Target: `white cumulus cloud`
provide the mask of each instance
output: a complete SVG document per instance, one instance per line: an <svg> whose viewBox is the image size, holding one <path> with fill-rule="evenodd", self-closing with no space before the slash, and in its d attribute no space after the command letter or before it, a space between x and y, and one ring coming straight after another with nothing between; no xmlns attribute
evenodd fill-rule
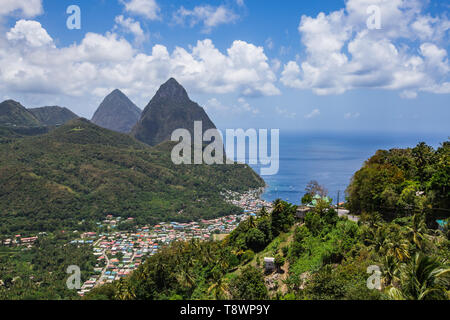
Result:
<svg viewBox="0 0 450 320"><path fill-rule="evenodd" d="M124 15L120 15L115 18L116 26L124 30L125 32L133 34L137 43L140 44L145 41L147 37L144 32L141 26L140 22L133 20L135 19L129 18L124 18Z"/></svg>
<svg viewBox="0 0 450 320"><path fill-rule="evenodd" d="M198 24L203 24L203 31L208 33L215 27L222 24L228 24L234 22L240 17L230 9L229 9L222 5L217 7L209 5L203 5L201 6L197 6L191 10L186 9L182 6L174 15L174 21L179 24L186 24L186 23L192 27Z"/></svg>
<svg viewBox="0 0 450 320"><path fill-rule="evenodd" d="M450 71L445 42L450 25L447 16L433 17L423 14L423 4L415 0L347 0L345 8L328 14L320 13L315 17L302 16L298 29L303 43L306 49L305 59L285 63L280 80L286 86L306 90L313 90L317 95L340 94L352 89L365 88L373 88L399 91L402 97L414 98L418 92L450 93ZM367 23L368 18L367 9L370 5L379 6L381 14L381 29L368 30Z"/></svg>
<svg viewBox="0 0 450 320"><path fill-rule="evenodd" d="M40 23L36 21L26 20L18 20L15 25L10 31L6 33L6 37L9 41L13 41L26 42L26 44L32 47L38 47L48 45L53 43L53 39L49 36L46 30L42 27Z"/></svg>
<svg viewBox="0 0 450 320"><path fill-rule="evenodd" d="M116 88L122 89L138 102L147 103L158 87L170 77L174 77L192 93L221 94L233 93L245 96L277 95L281 93L276 86L277 78L262 47L243 41L234 41L227 50L221 51L215 47L212 41L208 39L200 41L188 49L177 47L171 51L162 45L155 45L148 53L136 48L124 38L112 31L105 34L87 33L81 42L63 47L56 46L52 39L37 21L19 20L16 25L0 37L0 94L12 96L18 94L22 97L46 94L61 97L79 97L86 100L97 98ZM236 105L243 109L250 109L249 105L243 100ZM118 19L119 23L126 20Z"/></svg>
<svg viewBox="0 0 450 320"><path fill-rule="evenodd" d="M6 15L17 14L26 18L30 18L42 14L43 10L42 4L42 0L1 0L0 5L0 16Z"/></svg>
<svg viewBox="0 0 450 320"><path fill-rule="evenodd" d="M127 11L134 14L140 15L150 20L157 20L161 19L160 13L161 9L155 0L131 0L127 1L123 0L119 0L125 5L126 12Z"/></svg>

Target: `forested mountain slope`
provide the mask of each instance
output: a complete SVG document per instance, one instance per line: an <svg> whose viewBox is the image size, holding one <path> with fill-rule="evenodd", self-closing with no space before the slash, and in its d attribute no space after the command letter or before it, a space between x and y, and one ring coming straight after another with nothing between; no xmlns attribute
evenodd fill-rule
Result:
<svg viewBox="0 0 450 320"><path fill-rule="evenodd" d="M84 119L77 119L44 135L10 140L0 145L0 234L9 234L20 231L47 231L69 228L81 230L88 230L108 213L126 217L134 217L138 223L157 223L162 220L188 221L194 219L215 217L242 210L225 202L219 194L224 190L245 191L249 189L264 186L263 180L247 165L215 165L175 166L170 159L171 142L152 148L128 136L101 128Z"/></svg>

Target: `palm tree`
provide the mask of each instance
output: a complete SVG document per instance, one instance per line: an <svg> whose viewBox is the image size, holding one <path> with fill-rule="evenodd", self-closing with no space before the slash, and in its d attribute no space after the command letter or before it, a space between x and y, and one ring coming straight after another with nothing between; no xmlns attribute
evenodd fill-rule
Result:
<svg viewBox="0 0 450 320"><path fill-rule="evenodd" d="M269 215L269 213L265 207L263 207L260 212L259 216L262 217L270 216Z"/></svg>
<svg viewBox="0 0 450 320"><path fill-rule="evenodd" d="M277 199L277 201L276 199L274 203L273 210L274 212L279 213L283 211L285 209L283 201L281 199Z"/></svg>
<svg viewBox="0 0 450 320"><path fill-rule="evenodd" d="M408 236L415 245L420 249L422 249L423 243L426 239L427 231L428 231L425 220L424 216L420 213L416 213L413 217L412 220L411 225L406 227L408 231Z"/></svg>
<svg viewBox="0 0 450 320"><path fill-rule="evenodd" d="M383 282L385 287L389 286L394 282L398 281L400 279L398 278L399 272L398 265L395 260L393 256L384 256L383 263Z"/></svg>
<svg viewBox="0 0 450 320"><path fill-rule="evenodd" d="M413 259L401 269L401 283L400 288L391 288L389 295L391 299L398 300L445 300L449 299L447 288L450 284L450 268L442 268L441 264L436 259L417 253Z"/></svg>
<svg viewBox="0 0 450 320"><path fill-rule="evenodd" d="M167 283L166 265L161 255L156 255L154 261L153 260L154 268L153 266L154 272L153 271L154 276L154 279L156 283L157 286L160 287L165 288Z"/></svg>
<svg viewBox="0 0 450 320"><path fill-rule="evenodd" d="M176 278L180 285L189 289L193 287L195 283L195 277L191 271L187 268L179 268L176 274Z"/></svg>
<svg viewBox="0 0 450 320"><path fill-rule="evenodd" d="M384 250L386 242L387 242L387 231L383 226L377 228L374 232L371 228L369 232L370 232L369 236L365 239L375 251L377 253L381 252Z"/></svg>
<svg viewBox="0 0 450 320"><path fill-rule="evenodd" d="M201 248L200 254L204 263L208 264L213 262L215 257L215 253L211 243L205 243Z"/></svg>
<svg viewBox="0 0 450 320"><path fill-rule="evenodd" d="M216 277L213 284L209 287L208 292L209 293L213 293L214 296L216 300L222 300L228 297L228 287L226 283L221 275L218 275L217 279Z"/></svg>
<svg viewBox="0 0 450 320"><path fill-rule="evenodd" d="M250 216L248 220L248 227L251 229L256 227L256 222L253 216Z"/></svg>
<svg viewBox="0 0 450 320"><path fill-rule="evenodd" d="M367 214L367 222L371 228L380 227L383 221L381 214L377 212L372 212L374 213Z"/></svg>
<svg viewBox="0 0 450 320"><path fill-rule="evenodd" d="M221 271L222 272L227 272L230 266L228 257L226 253L227 252L223 250L219 252L219 256L217 262L217 266Z"/></svg>
<svg viewBox="0 0 450 320"><path fill-rule="evenodd" d="M139 280L140 281L144 281L148 279L149 279L150 275L149 265L148 264L144 264L140 272L136 272L137 276Z"/></svg>
<svg viewBox="0 0 450 320"><path fill-rule="evenodd" d="M403 262L410 258L409 247L410 243L406 240L395 237L396 238L390 238L386 239L387 255L393 256L398 261Z"/></svg>
<svg viewBox="0 0 450 320"><path fill-rule="evenodd" d="M115 298L119 300L132 300L136 298L135 294L134 294L129 285L128 281L124 279L120 279L120 280L116 285L116 291Z"/></svg>

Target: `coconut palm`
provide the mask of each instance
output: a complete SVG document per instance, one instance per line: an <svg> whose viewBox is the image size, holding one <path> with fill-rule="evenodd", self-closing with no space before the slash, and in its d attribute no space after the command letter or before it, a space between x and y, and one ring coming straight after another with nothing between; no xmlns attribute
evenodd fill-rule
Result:
<svg viewBox="0 0 450 320"><path fill-rule="evenodd" d="M404 262L410 258L409 248L410 244L407 240L403 239L400 239L397 237L393 238L390 238L386 239L386 244L387 252L386 250L387 255L392 256L398 261L400 262Z"/></svg>
<svg viewBox="0 0 450 320"><path fill-rule="evenodd" d="M371 229L370 228L366 239L365 240L375 251L377 253L383 252L387 239L388 236L387 231L383 226L376 228L375 230Z"/></svg>
<svg viewBox="0 0 450 320"><path fill-rule="evenodd" d="M381 214L377 212L372 212L374 213L367 214L367 216L366 220L370 228L380 227L382 225L383 221Z"/></svg>
<svg viewBox="0 0 450 320"><path fill-rule="evenodd" d="M205 243L202 247L200 253L201 256L203 260L203 262L208 264L214 262L215 258L215 251L211 244L209 243Z"/></svg>
<svg viewBox="0 0 450 320"><path fill-rule="evenodd" d="M251 228L255 228L256 226L256 222L253 216L250 216L248 220L248 226L251 230Z"/></svg>
<svg viewBox="0 0 450 320"><path fill-rule="evenodd" d="M404 265L401 270L401 283L400 288L391 288L389 292L390 299L401 300L446 300L449 298L447 289L450 284L450 268L443 268L439 262L435 259L424 255L418 252L412 260L409 263Z"/></svg>
<svg viewBox="0 0 450 320"><path fill-rule="evenodd" d="M228 256L226 252L226 251L223 250L219 252L217 257L215 258L216 264L214 268L215 269L225 273L229 268L230 266Z"/></svg>
<svg viewBox="0 0 450 320"><path fill-rule="evenodd" d="M120 280L116 285L116 291L115 298L119 300L132 300L136 298L136 297L132 290L131 289L128 281L124 279L120 279Z"/></svg>
<svg viewBox="0 0 450 320"><path fill-rule="evenodd" d="M195 284L195 280L196 280L194 275L189 268L179 268L178 269L175 276L179 284L187 288L192 288Z"/></svg>
<svg viewBox="0 0 450 320"><path fill-rule="evenodd" d="M213 284L209 287L208 292L213 294L216 300L222 300L227 298L228 294L228 287L222 276L218 276L215 280Z"/></svg>
<svg viewBox="0 0 450 320"><path fill-rule="evenodd" d="M411 225L406 227L407 231L407 234L411 241L412 242L420 249L422 249L425 241L426 241L427 231L428 231L425 220L424 216L420 213L416 213L413 217L412 220Z"/></svg>
<svg viewBox="0 0 450 320"><path fill-rule="evenodd" d="M393 256L389 256L385 255L383 259L383 282L385 287L389 286L393 283L399 280L399 270L398 265Z"/></svg>
<svg viewBox="0 0 450 320"><path fill-rule="evenodd" d="M280 199L278 199L274 201L273 206L272 215L276 215L279 214L285 210L285 203Z"/></svg>
<svg viewBox="0 0 450 320"><path fill-rule="evenodd" d="M266 217L270 215L270 214L265 207L263 207L260 212L259 215L261 217Z"/></svg>

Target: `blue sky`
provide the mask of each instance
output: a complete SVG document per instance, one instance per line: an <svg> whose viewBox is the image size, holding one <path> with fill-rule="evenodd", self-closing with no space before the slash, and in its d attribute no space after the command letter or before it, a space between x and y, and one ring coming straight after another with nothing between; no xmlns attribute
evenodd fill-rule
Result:
<svg viewBox="0 0 450 320"><path fill-rule="evenodd" d="M442 1L390 0L304 1L234 0L218 1L104 0L29 0L2 0L3 6L0 10L0 97L18 100L28 107L57 104L68 107L81 116L90 118L103 97L115 88L123 90L140 108L144 108L161 83L173 76L186 87L192 99L204 107L220 128L278 128L286 130L330 131L439 132L448 137L450 116L449 5ZM77 4L81 10L81 30L68 30L66 8ZM369 29L366 20L373 16L366 10L373 5L380 9L381 29Z"/></svg>

